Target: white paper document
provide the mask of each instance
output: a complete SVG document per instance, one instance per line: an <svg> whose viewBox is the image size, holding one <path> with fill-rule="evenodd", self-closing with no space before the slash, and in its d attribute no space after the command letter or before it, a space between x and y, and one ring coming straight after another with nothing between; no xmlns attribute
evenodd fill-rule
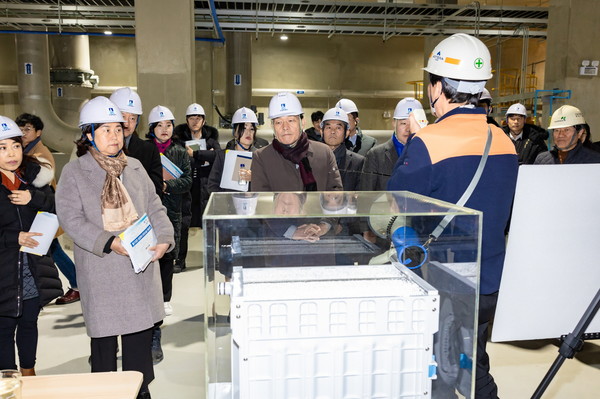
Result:
<svg viewBox="0 0 600 399"><path fill-rule="evenodd" d="M163 180L167 180L176 179L180 177L183 173L183 171L163 154L160 154L161 162L163 169Z"/></svg>
<svg viewBox="0 0 600 399"><path fill-rule="evenodd" d="M156 235L146 213L141 218L119 235L122 244L128 253L134 268L135 273L139 273L145 270L154 255L153 251L149 250L149 248L155 246L157 242Z"/></svg>
<svg viewBox="0 0 600 399"><path fill-rule="evenodd" d="M34 254L40 256L46 255L57 232L59 227L59 223L56 215L48 212L38 212L33 222L29 231L30 232L42 233L42 236L36 236L32 237L40 244L34 248L31 248L22 246L20 250L23 252Z"/></svg>
<svg viewBox="0 0 600 399"><path fill-rule="evenodd" d="M224 166L220 186L221 188L233 190L247 192L249 186L248 182L239 179L239 175L240 169L251 169L252 157L252 153L247 151L227 150L225 157Z"/></svg>
<svg viewBox="0 0 600 399"><path fill-rule="evenodd" d="M206 150L207 148L205 139L196 139L192 140L186 140L185 145L189 147L194 151L202 150Z"/></svg>

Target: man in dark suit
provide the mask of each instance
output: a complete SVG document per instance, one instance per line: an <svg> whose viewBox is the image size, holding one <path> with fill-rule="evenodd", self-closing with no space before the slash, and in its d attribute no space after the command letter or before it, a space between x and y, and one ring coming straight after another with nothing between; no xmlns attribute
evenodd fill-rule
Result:
<svg viewBox="0 0 600 399"><path fill-rule="evenodd" d="M124 127L124 145L127 155L139 160L154 184L158 195L162 197L163 189L163 185L162 166L160 156L155 145L139 138L136 132L136 129L139 122L139 118L142 113L142 107L141 100L138 94L129 87L123 87L114 91L109 99L118 106L125 120Z"/></svg>
<svg viewBox="0 0 600 399"><path fill-rule="evenodd" d="M398 102L394 112L393 121L394 132L389 140L382 144L375 146L367 153L362 171L361 186L361 191L385 191L387 187L387 183L400 154L403 150L408 141L410 135L409 114L415 109L424 109L419 101L410 97L408 97Z"/></svg>
<svg viewBox="0 0 600 399"><path fill-rule="evenodd" d="M354 191L359 190L360 181L364 160L363 156L346 149L344 142L348 128L348 117L344 110L340 108L332 108L325 113L321 122L323 142L330 147L335 156L337 165L342 179L342 183L344 191Z"/></svg>

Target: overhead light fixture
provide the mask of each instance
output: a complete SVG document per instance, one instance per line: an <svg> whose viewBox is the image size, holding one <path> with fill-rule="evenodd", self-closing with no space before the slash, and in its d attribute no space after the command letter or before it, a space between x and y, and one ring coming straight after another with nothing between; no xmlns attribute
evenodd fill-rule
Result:
<svg viewBox="0 0 600 399"><path fill-rule="evenodd" d="M105 32L104 30L104 35L112 35L112 31L106 30Z"/></svg>
<svg viewBox="0 0 600 399"><path fill-rule="evenodd" d="M286 34L282 34L280 37L281 40L284 41L288 40L288 36Z"/></svg>

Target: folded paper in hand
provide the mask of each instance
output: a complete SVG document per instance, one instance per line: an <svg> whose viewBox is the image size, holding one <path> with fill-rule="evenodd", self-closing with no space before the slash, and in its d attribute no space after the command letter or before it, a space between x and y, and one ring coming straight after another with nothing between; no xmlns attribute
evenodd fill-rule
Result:
<svg viewBox="0 0 600 399"><path fill-rule="evenodd" d="M30 228L29 232L33 232L42 233L42 236L37 236L31 237L39 243L35 248L31 248L23 246L19 249L23 252L34 254L40 256L46 255L55 236L59 226L59 223L56 215L48 212L38 212Z"/></svg>
<svg viewBox="0 0 600 399"><path fill-rule="evenodd" d="M206 150L207 148L205 139L195 139L193 140L187 140L185 143L186 146L190 147L193 151Z"/></svg>
<svg viewBox="0 0 600 399"><path fill-rule="evenodd" d="M221 188L247 192L248 190L248 184L241 185L238 183L239 177L240 169L251 169L252 157L252 153L248 151L227 150L225 157L223 171L220 186Z"/></svg>
<svg viewBox="0 0 600 399"><path fill-rule="evenodd" d="M178 167L170 160L163 154L160 154L162 166L163 166L163 180L170 180L179 178L184 172Z"/></svg>
<svg viewBox="0 0 600 399"><path fill-rule="evenodd" d="M155 246L157 242L156 235L146 213L141 218L119 235L123 246L129 255L134 268L135 274L144 271L153 258L154 254L155 253L148 248Z"/></svg>

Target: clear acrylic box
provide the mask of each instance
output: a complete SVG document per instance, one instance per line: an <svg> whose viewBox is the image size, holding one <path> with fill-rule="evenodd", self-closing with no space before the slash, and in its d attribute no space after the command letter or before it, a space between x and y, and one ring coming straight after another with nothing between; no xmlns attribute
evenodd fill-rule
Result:
<svg viewBox="0 0 600 399"><path fill-rule="evenodd" d="M406 192L327 192L287 193L213 193L204 215L206 397L210 399L287 398L471 398L474 381L481 230L481 212ZM454 217L440 237L426 246L430 235L446 214ZM328 233L317 237L316 231Z"/></svg>

